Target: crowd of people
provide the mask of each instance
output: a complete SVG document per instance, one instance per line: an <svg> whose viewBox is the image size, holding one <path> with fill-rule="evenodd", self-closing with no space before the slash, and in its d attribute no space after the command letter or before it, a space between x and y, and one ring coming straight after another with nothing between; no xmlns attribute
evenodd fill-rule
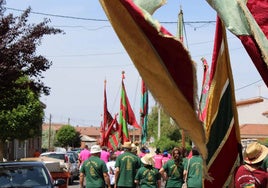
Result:
<svg viewBox="0 0 268 188"><path fill-rule="evenodd" d="M88 188L101 188L105 187L120 188L159 188L164 187L168 188L177 187L183 187L202 188L203 161L196 147L192 147L192 149L188 154L183 148L175 147L170 153L167 151L162 151L158 148L153 152L145 147L139 148L139 145L130 142L126 142L116 151L108 151L106 146L101 148L99 145L93 145L90 149L86 146L80 153L81 166L80 167L80 186ZM257 142L253 142L245 148L244 157L244 162L235 171L233 180L231 186L236 188L245 187L268 187L268 150L266 146L262 145Z"/></svg>

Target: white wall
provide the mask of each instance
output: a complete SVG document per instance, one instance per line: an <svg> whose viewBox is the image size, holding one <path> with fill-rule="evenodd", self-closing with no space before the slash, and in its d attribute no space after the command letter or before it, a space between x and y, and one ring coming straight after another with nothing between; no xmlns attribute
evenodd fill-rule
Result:
<svg viewBox="0 0 268 188"><path fill-rule="evenodd" d="M238 106L237 108L238 112L239 123L240 125L247 124L268 124L268 117L262 115L263 112L268 111L268 99L264 98L263 97L264 101L263 102L250 104Z"/></svg>

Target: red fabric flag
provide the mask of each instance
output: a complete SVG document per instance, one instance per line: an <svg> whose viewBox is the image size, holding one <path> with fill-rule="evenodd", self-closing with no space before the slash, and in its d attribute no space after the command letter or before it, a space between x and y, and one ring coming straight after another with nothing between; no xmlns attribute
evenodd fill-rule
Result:
<svg viewBox="0 0 268 188"><path fill-rule="evenodd" d="M108 128L108 129L105 134L105 138L107 139L107 147L113 150L117 149L118 145L120 141L119 139L119 135L121 130L119 125L117 121L117 115L119 114L116 114L113 120L110 124Z"/></svg>
<svg viewBox="0 0 268 188"><path fill-rule="evenodd" d="M218 0L207 0L208 3L215 9L227 28L234 34L239 37L241 41L256 67L265 83L268 88L268 21L267 17L268 9L268 5L267 0L247 0L249 1L233 0L226 1Z"/></svg>
<svg viewBox="0 0 268 188"><path fill-rule="evenodd" d="M184 45L179 41L155 20L152 18L151 13L159 7L164 1L153 2L151 1L138 1L143 3L136 6L132 0L100 0L104 10L118 36L147 86L154 97L161 105L165 110L188 135L198 148L204 159L206 158L207 152L205 144L205 136L203 127L201 122L198 118L196 113L197 109L197 92L196 67Z"/></svg>
<svg viewBox="0 0 268 188"><path fill-rule="evenodd" d="M239 126L234 91L234 86L230 62L225 29L220 20L221 19L217 19L214 48L212 60L212 66L210 76L210 88L208 100L207 116L205 122L205 126L207 133L207 139L208 156L207 161L208 173L214 180L212 181L204 180L204 187L228 187L231 181L235 169L240 163L242 159L241 150L241 146Z"/></svg>
<svg viewBox="0 0 268 188"><path fill-rule="evenodd" d="M106 87L106 79L104 82L104 106L103 119L101 129L101 143L102 147L104 144L106 147L107 143L107 138L105 136L106 132L108 128L108 126L113 120L113 119L109 111L108 112L107 104Z"/></svg>

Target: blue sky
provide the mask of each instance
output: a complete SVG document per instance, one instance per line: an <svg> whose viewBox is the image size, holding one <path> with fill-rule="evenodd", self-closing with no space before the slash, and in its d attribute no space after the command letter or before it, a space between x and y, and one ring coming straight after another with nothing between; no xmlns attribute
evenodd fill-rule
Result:
<svg viewBox="0 0 268 188"><path fill-rule="evenodd" d="M139 121L140 89L140 84L141 78L120 42L109 22L98 0L45 0L7 0L7 11L17 15L22 12L14 9L24 10L29 7L33 8L31 12L49 14L49 15L38 14L30 14L29 23L39 23L45 18L49 18L51 26L64 30L65 35L45 36L37 52L43 55L53 62L52 68L43 74L45 76L44 81L47 86L51 87L51 94L48 96L42 96L41 100L48 106L45 110L46 116L45 120L47 123L51 114L53 123L70 123L71 125L94 126L99 125L102 119L103 107L103 96L104 80L107 79L107 92L108 108L112 115L119 111L119 104L121 84L121 73L124 69L126 77L125 82L126 91L134 111ZM185 38L186 44L194 61L197 65L198 82L201 83L202 79L202 66L201 57L205 57L210 65L212 55L215 25L215 23L195 23L201 21L216 21L216 12L209 6L205 0L169 0L166 4L155 12L153 16L157 20L174 35L176 35L177 27L177 19L180 6L183 8L186 34ZM268 92L266 87L240 42L233 34L228 33L228 40L231 62L235 84L237 100L245 99L255 97L260 95L268 98ZM150 106L156 105L151 95L149 100ZM61 15L60 16L48 16L50 15ZM75 20L69 17L75 17Z"/></svg>

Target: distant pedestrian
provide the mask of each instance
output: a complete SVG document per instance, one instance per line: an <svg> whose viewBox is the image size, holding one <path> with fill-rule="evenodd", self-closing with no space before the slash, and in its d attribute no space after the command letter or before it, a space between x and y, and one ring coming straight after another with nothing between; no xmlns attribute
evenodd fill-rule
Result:
<svg viewBox="0 0 268 188"><path fill-rule="evenodd" d="M112 154L110 157L109 163L108 161L106 164L108 171L108 175L109 173L111 187L113 188L115 184L115 161L117 157L116 154Z"/></svg>
<svg viewBox="0 0 268 188"><path fill-rule="evenodd" d="M40 155L40 153L38 149L36 149L34 153L33 157L39 157Z"/></svg>
<svg viewBox="0 0 268 188"><path fill-rule="evenodd" d="M169 158L168 153L166 150L164 153L163 151L162 163L162 167L169 159L170 161L170 156Z"/></svg>
<svg viewBox="0 0 268 188"><path fill-rule="evenodd" d="M110 156L110 152L107 151L107 147L106 146L102 146L102 149L100 159L102 159L106 164L109 160Z"/></svg>
<svg viewBox="0 0 268 188"><path fill-rule="evenodd" d="M142 146L138 155L141 159L144 155L145 157L146 151L147 148L144 146Z"/></svg>
<svg viewBox="0 0 268 188"><path fill-rule="evenodd" d="M85 145L84 149L80 152L79 156L80 166L82 166L83 162L89 158L91 154L90 153L88 146L89 145Z"/></svg>
<svg viewBox="0 0 268 188"><path fill-rule="evenodd" d="M153 155L151 154L146 154L145 156L141 158L141 162L143 163L143 166L139 168L135 177L135 183L141 186L139 187L141 188L160 188L161 186L161 176L158 170L159 169L154 168L154 162Z"/></svg>
<svg viewBox="0 0 268 188"><path fill-rule="evenodd" d="M123 150L124 148L124 153L123 153L117 157L115 167L116 167L116 171L115 176L116 187L120 188L129 187L134 188L135 186L134 180L138 169L140 168L141 164L139 157L131 153L131 142L125 142L122 146Z"/></svg>
<svg viewBox="0 0 268 188"><path fill-rule="evenodd" d="M245 164L241 165L236 171L234 180L235 188L247 187L252 188L256 187L257 188L264 188L268 187L268 174L265 170L261 168L261 165L264 159L267 155L268 153L268 149L263 145L257 142L251 142L247 147L244 153L244 160Z"/></svg>
<svg viewBox="0 0 268 188"><path fill-rule="evenodd" d="M155 152L154 158L155 168L159 170L161 169L162 165L162 161L163 157L159 148L157 148Z"/></svg>
<svg viewBox="0 0 268 188"><path fill-rule="evenodd" d="M199 152L196 147L193 147L191 151L192 151L192 157L190 158L185 158L184 170L183 174L184 176L184 181L187 182L187 187L190 188L202 188L202 180L203 162L202 158L199 153Z"/></svg>
<svg viewBox="0 0 268 188"><path fill-rule="evenodd" d="M86 180L86 188L104 188L105 186L105 184L109 188L111 187L110 183L110 179L108 174L108 170L106 165L104 161L100 159L100 157L101 149L99 145L93 145L91 148L91 156L89 159L85 160L81 168L80 173L80 187L84 187L84 176Z"/></svg>
<svg viewBox="0 0 268 188"><path fill-rule="evenodd" d="M159 171L164 181L166 181L166 188L168 188L181 187L183 183L183 169L182 158L182 154L180 148L176 147L175 147L172 152L172 159L168 160Z"/></svg>
<svg viewBox="0 0 268 188"><path fill-rule="evenodd" d="M117 157L121 154L123 153L122 150L121 146L119 147L118 147L116 151L113 153L115 153Z"/></svg>

